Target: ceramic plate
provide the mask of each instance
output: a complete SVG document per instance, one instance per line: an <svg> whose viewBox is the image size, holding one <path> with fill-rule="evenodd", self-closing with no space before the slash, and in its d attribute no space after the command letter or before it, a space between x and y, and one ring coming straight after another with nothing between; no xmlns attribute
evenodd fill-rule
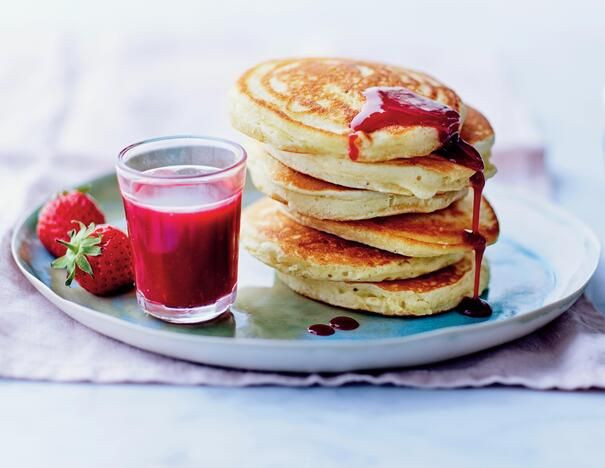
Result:
<svg viewBox="0 0 605 468"><path fill-rule="evenodd" d="M12 245L14 258L27 279L49 300L74 319L101 333L139 348L182 359L221 366L278 371L341 371L425 364L482 350L526 335L560 315L578 298L596 268L599 256L599 244L595 236L584 224L552 205L501 189L492 189L488 195L499 216L502 230L500 241L486 251L493 271L489 290L485 293L495 313L488 319L471 319L453 311L427 318L390 318L340 309L307 299L292 292L275 278L272 270L242 251L240 265L238 299L230 314L222 320L202 326L180 326L167 324L145 315L137 306L134 293L111 298L98 298L77 287L64 287L64 272L50 270L51 257L36 238L35 229L38 209L34 210L15 228ZM100 202L109 222L126 227L115 175L111 174L90 181L91 193ZM321 337L309 334L306 328L312 323L326 323L336 315L349 315L361 324L355 331L337 331L333 336ZM252 187L246 187L245 204L261 196Z"/></svg>

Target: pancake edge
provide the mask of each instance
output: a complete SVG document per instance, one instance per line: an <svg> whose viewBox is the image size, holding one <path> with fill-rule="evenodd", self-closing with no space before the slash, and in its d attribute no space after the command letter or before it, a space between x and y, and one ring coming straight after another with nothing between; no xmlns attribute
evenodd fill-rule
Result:
<svg viewBox="0 0 605 468"><path fill-rule="evenodd" d="M399 292L387 291L381 288L378 283L351 283L347 282L311 280L279 272L275 273L284 284L297 293L309 298L335 306L375 313L380 315L405 317L410 316L425 316L432 315L455 308L465 296L472 295L474 280L474 267L470 267L456 283L425 292L413 292L407 291ZM480 292L486 290L489 280L490 272L487 260L484 260L481 269Z"/></svg>
<svg viewBox="0 0 605 468"><path fill-rule="evenodd" d="M248 166L252 180L256 188L268 196L287 205L292 210L311 217L341 221L367 219L407 213L430 213L447 207L467 195L467 188L456 191L440 193L429 199L423 199L409 195L396 194L359 189L340 186L338 190L306 190L275 179L272 164L283 166L283 170L297 172L275 159L267 153L261 155L250 152ZM264 157L272 160L267 165L267 161L260 161ZM299 173L303 177L312 177L305 174Z"/></svg>
<svg viewBox="0 0 605 468"><path fill-rule="evenodd" d="M313 218L291 210L284 206L283 211L300 224L352 241L401 255L412 257L429 257L458 252L468 252L472 250L472 246L462 243L455 243L449 244L433 242L428 242L408 237L400 238L388 237L372 231L356 229L346 225L356 221L347 221L343 222ZM494 226L490 228L496 231L495 236L487 238L487 245L492 245L497 241L499 234L499 222L495 212L487 200L483 197L483 203L487 202L489 209L493 214L495 221ZM484 226L480 226L480 231L485 232Z"/></svg>
<svg viewBox="0 0 605 468"><path fill-rule="evenodd" d="M401 256L401 260L375 266L346 264L334 262L330 264L323 264L313 261L311 257L306 258L291 252L286 251L276 240L267 238L256 229L250 210L254 205L245 209L242 217L241 244L252 256L274 269L283 273L298 276L309 279L331 281L376 282L390 280L414 278L443 268L456 263L464 257L464 253L453 253L435 257L415 258ZM330 235L323 233L319 232L323 235Z"/></svg>

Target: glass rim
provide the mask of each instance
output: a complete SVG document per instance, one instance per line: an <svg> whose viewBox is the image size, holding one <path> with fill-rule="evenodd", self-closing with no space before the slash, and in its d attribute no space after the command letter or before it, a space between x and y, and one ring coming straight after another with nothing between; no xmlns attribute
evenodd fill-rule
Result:
<svg viewBox="0 0 605 468"><path fill-rule="evenodd" d="M247 159L247 154L245 148L241 145L233 141L221 138L198 135L173 135L169 136L157 137L143 140L130 144L119 151L116 166L117 170L122 170L131 174L151 179L164 180L198 180L217 176L230 171L244 165ZM224 168L217 169L207 173L195 175L186 174L178 175L166 175L148 174L130 167L125 163L124 159L128 152L135 148L152 143L175 140L188 140L194 140L203 141L211 143L219 143L230 148L236 156L236 161L232 164Z"/></svg>

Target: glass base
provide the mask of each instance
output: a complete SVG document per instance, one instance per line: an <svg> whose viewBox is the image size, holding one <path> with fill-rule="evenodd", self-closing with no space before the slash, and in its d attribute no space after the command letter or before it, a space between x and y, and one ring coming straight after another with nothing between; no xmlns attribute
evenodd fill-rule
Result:
<svg viewBox="0 0 605 468"><path fill-rule="evenodd" d="M196 307L182 308L169 307L164 305L147 299L138 290L136 293L137 301L144 311L155 318L171 323L180 324L195 324L210 321L218 317L229 309L230 306L235 302L236 294L236 286L232 292L218 299L215 303Z"/></svg>

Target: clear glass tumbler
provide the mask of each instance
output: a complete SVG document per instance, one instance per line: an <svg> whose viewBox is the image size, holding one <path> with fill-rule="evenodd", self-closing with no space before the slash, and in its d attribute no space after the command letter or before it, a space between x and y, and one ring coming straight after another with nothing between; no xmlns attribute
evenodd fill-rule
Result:
<svg viewBox="0 0 605 468"><path fill-rule="evenodd" d="M174 136L143 141L129 146L120 152L116 166L133 252L138 303L146 312L159 319L174 323L197 323L211 320L226 311L233 303L236 297L241 200L245 179L246 151L238 144L219 139L193 136Z"/></svg>

